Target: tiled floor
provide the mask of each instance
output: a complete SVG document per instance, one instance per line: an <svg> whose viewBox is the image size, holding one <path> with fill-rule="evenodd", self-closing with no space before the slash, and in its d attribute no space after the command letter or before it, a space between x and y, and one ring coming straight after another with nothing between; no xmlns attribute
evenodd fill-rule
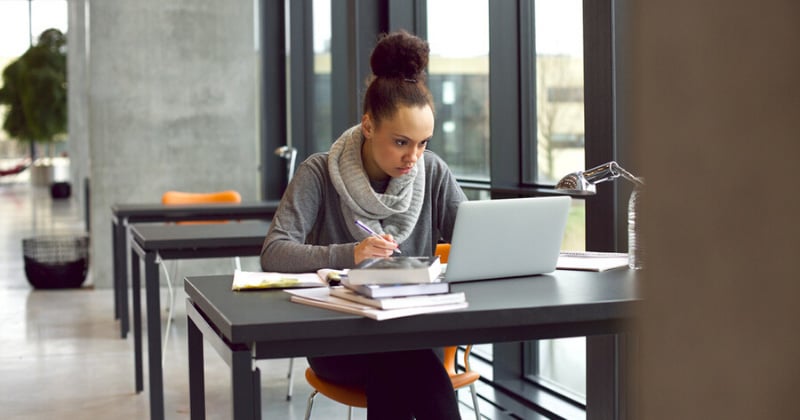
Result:
<svg viewBox="0 0 800 420"><path fill-rule="evenodd" d="M21 243L23 238L49 234L80 234L84 232L82 208L72 199L52 201L48 188L31 186L24 178L0 179L0 414L3 419L62 419L113 418L136 419L149 418L146 371L144 393L134 393L133 340L131 335L126 339L119 338L119 326L113 315L112 290L103 288L92 288L91 271L83 288L56 291L33 289L26 280ZM288 360L258 361L262 380L261 390L263 419L303 419L309 388L303 377L305 359L295 359L294 399L286 402ZM178 295L175 318L168 343L164 369L166 418L171 419L189 418L185 312L182 295ZM208 419L230 418L230 382L228 367L208 345L206 352L206 394ZM313 419L346 418L346 408L322 397L317 397ZM470 418L474 415L468 407L462 407L462 418ZM365 418L365 410L356 408L354 418Z"/></svg>

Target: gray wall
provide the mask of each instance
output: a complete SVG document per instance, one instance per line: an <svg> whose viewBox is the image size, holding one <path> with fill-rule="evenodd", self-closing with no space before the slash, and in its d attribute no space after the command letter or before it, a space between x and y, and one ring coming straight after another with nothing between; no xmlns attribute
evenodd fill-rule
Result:
<svg viewBox="0 0 800 420"><path fill-rule="evenodd" d="M112 284L110 206L115 203L157 202L165 190L207 191L233 188L241 192L244 200L258 200L258 129L257 125L258 61L254 23L254 2L250 0L223 2L215 0L87 0L70 1L69 61L70 105L70 136L73 178L77 184L86 176L90 181L91 274L95 286L108 287ZM210 273L219 264L221 270L230 272L230 264L210 262Z"/></svg>
<svg viewBox="0 0 800 420"><path fill-rule="evenodd" d="M632 419L800 419L797 391L800 387L800 278L798 260L800 249L800 199L795 188L800 151L797 125L800 118L800 4L796 0L739 1L652 0L632 3L634 83L632 87L633 136L648 184L643 218L648 267L643 273L644 302L639 324L641 365L636 374L639 411Z"/></svg>

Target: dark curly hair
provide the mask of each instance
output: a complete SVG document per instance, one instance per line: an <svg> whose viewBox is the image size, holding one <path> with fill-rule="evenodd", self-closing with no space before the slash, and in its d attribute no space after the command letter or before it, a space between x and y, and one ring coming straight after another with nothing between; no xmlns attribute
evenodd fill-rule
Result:
<svg viewBox="0 0 800 420"><path fill-rule="evenodd" d="M373 74L368 81L363 103L363 113L369 113L377 125L384 119L392 117L400 105L421 107L428 105L433 111L434 107L432 95L426 85L426 76L425 69L428 63L429 47L427 41L402 30L381 36L370 57L370 64Z"/></svg>

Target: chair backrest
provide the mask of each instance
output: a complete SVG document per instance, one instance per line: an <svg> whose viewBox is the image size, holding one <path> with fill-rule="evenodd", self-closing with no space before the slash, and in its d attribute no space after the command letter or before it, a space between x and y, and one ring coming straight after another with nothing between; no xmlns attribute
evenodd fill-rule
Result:
<svg viewBox="0 0 800 420"><path fill-rule="evenodd" d="M436 247L434 254L440 257L440 263L445 264L447 263L450 250L450 243L439 243Z"/></svg>
<svg viewBox="0 0 800 420"><path fill-rule="evenodd" d="M456 346L444 347L444 358L443 360L444 366L450 376L456 375L456 362L455 362L457 350ZM450 243L438 243L433 254L439 256L441 264L446 264L448 259L450 248Z"/></svg>
<svg viewBox="0 0 800 420"><path fill-rule="evenodd" d="M173 190L165 192L162 196L162 204L169 205L204 204L217 203L241 203L241 196L236 190L229 190L201 193L176 191ZM183 224L200 223L226 223L226 221L208 221L178 222Z"/></svg>

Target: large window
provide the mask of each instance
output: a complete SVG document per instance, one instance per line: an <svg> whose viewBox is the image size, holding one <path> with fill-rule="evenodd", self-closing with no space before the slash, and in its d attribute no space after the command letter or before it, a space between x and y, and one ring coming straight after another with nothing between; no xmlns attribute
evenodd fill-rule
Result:
<svg viewBox="0 0 800 420"><path fill-rule="evenodd" d="M584 104L582 6L582 0L535 0L535 26L537 151L538 170L532 182L544 184L555 184L563 175L584 168Z"/></svg>
<svg viewBox="0 0 800 420"><path fill-rule="evenodd" d="M537 171L533 182L539 184L553 184L564 175L584 168L585 153L584 144L585 132L584 128L583 25L582 0L535 0L535 55L536 59ZM535 344L536 348L527 368L529 375L539 381L569 394L577 400L585 401L586 389L586 345L584 337L553 340L542 340ZM564 250L585 250L585 206L583 200L573 200L568 227L563 245Z"/></svg>
<svg viewBox="0 0 800 420"><path fill-rule="evenodd" d="M430 148L443 157L457 177L464 179L488 181L490 177L489 105L489 45L488 0L428 0L427 5L427 37L431 50L429 65L429 85L434 98L436 113L436 126Z"/></svg>
<svg viewBox="0 0 800 420"><path fill-rule="evenodd" d="M427 0L427 38L431 46L430 83L436 106L436 131L430 147L444 158L461 181L490 181L490 113L489 90L489 1ZM584 168L584 143L583 20L581 0L535 0L530 27L534 28L535 43L529 53L535 60L534 98L530 118L535 120L536 134L531 140L529 161L537 164L523 167L521 183L541 186L554 184L562 175ZM525 368L530 378L581 400L585 395L585 340L581 338L545 340L532 344L535 348ZM574 200L563 247L570 250L585 250L585 208L583 200ZM475 353L492 360L491 346L476 346Z"/></svg>
<svg viewBox="0 0 800 420"><path fill-rule="evenodd" d="M313 0L313 45L314 55L313 66L314 78L313 95L314 99L313 122L313 151L323 151L328 149L339 133L332 133L331 116L332 99L331 90L331 0Z"/></svg>

